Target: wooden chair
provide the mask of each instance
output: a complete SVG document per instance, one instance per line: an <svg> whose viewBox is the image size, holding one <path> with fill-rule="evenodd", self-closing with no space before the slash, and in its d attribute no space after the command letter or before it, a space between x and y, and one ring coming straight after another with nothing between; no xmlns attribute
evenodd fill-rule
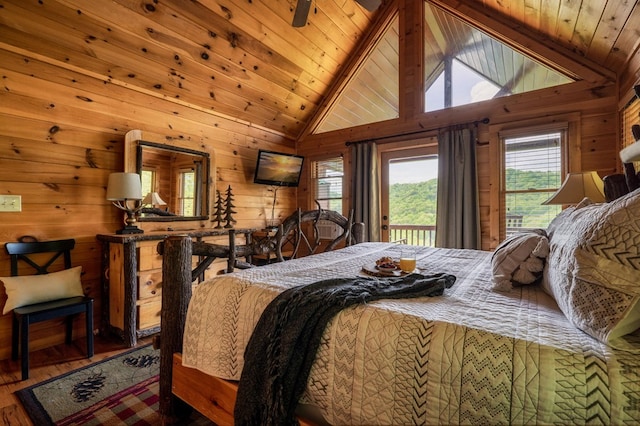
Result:
<svg viewBox="0 0 640 426"><path fill-rule="evenodd" d="M348 246L356 242L352 235L353 217L353 210L347 218L335 211L319 209L302 212L300 208L284 220L280 226L275 236L276 244L276 258L279 262L285 260L284 250L288 250L287 259L296 258L302 255L308 255L316 253L321 246L321 226L335 227L337 234L330 237L323 251L331 251L341 244Z"/></svg>
<svg viewBox="0 0 640 426"><path fill-rule="evenodd" d="M17 361L19 350L21 354L22 381L29 378L29 328L31 324L57 318L66 317L66 343L71 344L72 340L73 318L80 313L86 313L86 332L87 358L94 356L93 323L93 299L85 296L71 297L13 308L12 347L12 359ZM71 251L75 245L75 239L62 240L43 242L18 242L5 244L6 251L10 255L11 267L11 276L15 277L19 275L18 270L19 260L36 269L36 275L50 274L48 270L60 256L64 256L64 269L71 269ZM42 253L52 255L49 259L43 262Z"/></svg>

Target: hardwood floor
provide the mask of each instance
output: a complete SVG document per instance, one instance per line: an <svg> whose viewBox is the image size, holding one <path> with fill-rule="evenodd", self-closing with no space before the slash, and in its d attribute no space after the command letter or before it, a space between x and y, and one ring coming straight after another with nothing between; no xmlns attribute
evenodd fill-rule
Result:
<svg viewBox="0 0 640 426"><path fill-rule="evenodd" d="M29 426L33 425L14 392L18 390L70 371L104 359L117 354L128 349L121 341L114 337L105 337L95 336L95 355L90 359L86 358L86 343L84 339L75 340L72 345L59 345L30 353L30 376L29 380L21 381L20 361L0 360L0 424L8 426ZM137 347L151 342L151 338L139 339Z"/></svg>

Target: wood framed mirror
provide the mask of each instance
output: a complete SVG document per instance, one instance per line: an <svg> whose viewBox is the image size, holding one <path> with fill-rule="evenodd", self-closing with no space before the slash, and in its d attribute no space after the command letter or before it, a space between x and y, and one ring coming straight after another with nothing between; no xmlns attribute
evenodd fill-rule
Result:
<svg viewBox="0 0 640 426"><path fill-rule="evenodd" d="M125 170L141 174L143 205L138 221L143 222L164 222L210 220L211 173L212 167L211 156L209 152L193 149L184 145L161 143L154 140L147 140L148 134L140 132L125 139Z"/></svg>

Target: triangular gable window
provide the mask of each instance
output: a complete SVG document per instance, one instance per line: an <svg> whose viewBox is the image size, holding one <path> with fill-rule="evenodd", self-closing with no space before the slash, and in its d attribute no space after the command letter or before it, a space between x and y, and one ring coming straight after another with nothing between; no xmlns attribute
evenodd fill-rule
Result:
<svg viewBox="0 0 640 426"><path fill-rule="evenodd" d="M529 58L501 42L467 24L458 18L425 1L424 69L425 73L425 112L463 105L499 97L562 85L575 81L561 73ZM376 45L364 59L349 81L341 89L313 133L321 133L399 118L399 20L396 16Z"/></svg>
<svg viewBox="0 0 640 426"><path fill-rule="evenodd" d="M333 104L329 112L321 122L314 133L321 133L392 119L399 117L399 52L398 17L396 17L379 41L364 60L363 64L355 74L345 86Z"/></svg>
<svg viewBox="0 0 640 426"><path fill-rule="evenodd" d="M467 104L498 97L527 92L573 82L570 78L529 58L446 12L432 5L427 1L425 5L425 21L424 60L426 97L425 98L425 111L430 111Z"/></svg>

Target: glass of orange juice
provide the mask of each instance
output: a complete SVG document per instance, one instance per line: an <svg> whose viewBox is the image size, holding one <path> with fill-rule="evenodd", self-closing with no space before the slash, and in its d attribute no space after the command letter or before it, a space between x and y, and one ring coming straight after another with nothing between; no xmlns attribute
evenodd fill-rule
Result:
<svg viewBox="0 0 640 426"><path fill-rule="evenodd" d="M413 272L416 268L416 255L415 250L411 249L402 249L401 253L399 265L401 270L405 273L409 273Z"/></svg>

